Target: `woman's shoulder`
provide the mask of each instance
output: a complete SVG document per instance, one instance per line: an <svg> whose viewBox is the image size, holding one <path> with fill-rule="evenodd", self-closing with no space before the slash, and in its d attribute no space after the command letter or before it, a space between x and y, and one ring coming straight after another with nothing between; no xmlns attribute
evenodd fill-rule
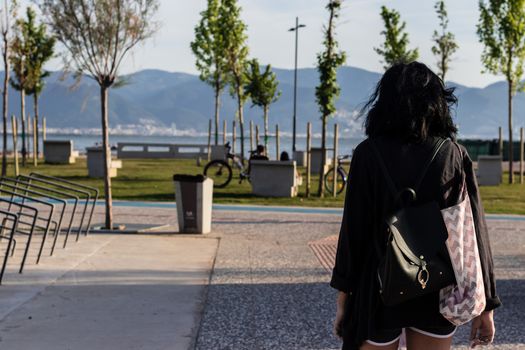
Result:
<svg viewBox="0 0 525 350"><path fill-rule="evenodd" d="M468 151L466 147L455 140L450 140L448 143L447 147L444 147L447 154L448 154L452 157L458 160L459 163L471 162L471 159L469 155Z"/></svg>
<svg viewBox="0 0 525 350"><path fill-rule="evenodd" d="M353 148L352 154L351 158L353 163L360 163L367 162L372 158L371 155L375 151L373 151L371 143L374 142L369 138L367 136L367 138L363 140Z"/></svg>

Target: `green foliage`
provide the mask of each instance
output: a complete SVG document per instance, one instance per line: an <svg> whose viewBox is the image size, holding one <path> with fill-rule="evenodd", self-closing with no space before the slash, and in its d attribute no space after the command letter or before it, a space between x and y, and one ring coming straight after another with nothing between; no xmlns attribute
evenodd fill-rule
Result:
<svg viewBox="0 0 525 350"><path fill-rule="evenodd" d="M67 66L72 65L78 74L88 74L98 82L100 86L111 87L118 77L118 72L123 60L131 49L153 35L158 26L153 17L157 11L159 5L158 0L44 0L39 1L40 7L57 40L65 46L64 58Z"/></svg>
<svg viewBox="0 0 525 350"><path fill-rule="evenodd" d="M259 63L255 58L249 62L250 69L247 75L247 79L248 83L245 87L245 95L249 95L252 101L252 106L256 105L264 109L264 141L266 149L268 149L268 118L269 106L274 102L278 100L282 93L278 89L278 82L276 78L276 74L271 70L271 65L267 65L264 71L262 73Z"/></svg>
<svg viewBox="0 0 525 350"><path fill-rule="evenodd" d="M34 20L35 14L28 6L27 13L27 21L20 19L16 20L14 28L14 37L11 45L10 56L9 58L14 76L10 78L10 85L16 90L20 91L22 90L27 91L31 84L30 79L30 71L29 58L34 48L33 46L31 34L34 27Z"/></svg>
<svg viewBox="0 0 525 350"><path fill-rule="evenodd" d="M81 74L89 74L100 86L102 141L106 168L104 180L105 204L106 212L105 227L113 229L111 182L109 171L111 155L109 144L109 123L108 90L117 82L120 67L128 52L137 45L153 35L157 28L157 24L153 18L157 11L159 6L158 0L40 0L40 7L58 41L62 43L66 50L64 57L67 63L73 63L76 69L77 77Z"/></svg>
<svg viewBox="0 0 525 350"><path fill-rule="evenodd" d="M448 31L447 32L449 22L444 0L438 0L435 5L436 12L438 16L440 25L441 33L435 30L433 36L433 40L435 44L432 48L432 53L437 57L437 65L439 70L439 74L442 80L445 81L446 74L449 69L452 55L457 51L458 47L454 34Z"/></svg>
<svg viewBox="0 0 525 350"><path fill-rule="evenodd" d="M259 63L255 58L249 62L250 69L247 75L247 79L248 83L245 87L245 94L250 96L253 105L263 108L267 107L278 100L282 93L278 89L279 84L276 78L276 74L271 70L271 65L267 65L262 73Z"/></svg>
<svg viewBox="0 0 525 350"><path fill-rule="evenodd" d="M320 75L320 84L316 88L316 98L323 120L331 115L336 111L335 102L340 93L340 88L337 82L337 70L346 60L346 55L343 51L338 51L338 44L335 38L335 20L339 17L339 13L341 6L341 0L330 0L326 8L330 11L329 25L323 29L325 38L323 42L325 50L317 55L317 69Z"/></svg>
<svg viewBox="0 0 525 350"><path fill-rule="evenodd" d="M481 0L479 4L480 16L477 31L480 41L484 47L481 58L486 70L494 74L503 74L506 78L508 86L508 138L510 145L508 149L509 155L509 183L513 183L513 146L513 131L512 100L518 89L523 89L520 83L523 72L523 67L525 56L525 0L491 0L487 1Z"/></svg>
<svg viewBox="0 0 525 350"><path fill-rule="evenodd" d="M480 12L479 22L477 26L477 31L480 41L484 46L481 59L484 66L487 71L494 74L503 74L509 83L512 93L515 94L518 88L519 83L523 74L523 67L525 55L525 0L493 0L485 1L481 0L479 4Z"/></svg>
<svg viewBox="0 0 525 350"><path fill-rule="evenodd" d="M247 81L247 76L248 64L247 59L249 51L247 44L247 35L246 33L247 27L240 17L241 8L238 4L237 0L223 0L219 11L220 15L219 18L222 28L221 28L227 67L227 80L231 88L229 93L243 102L249 97L244 92L244 87Z"/></svg>
<svg viewBox="0 0 525 350"><path fill-rule="evenodd" d="M399 63L407 63L418 59L419 53L417 48L411 50L408 48L409 42L408 35L405 31L406 23L400 21L400 16L399 12L393 9L389 10L386 6L382 6L381 11L381 16L385 26L385 28L381 33L386 38L380 48L373 48L379 55L383 57L384 68L387 69L394 64Z"/></svg>
<svg viewBox="0 0 525 350"><path fill-rule="evenodd" d="M340 93L340 88L337 82L337 69L346 61L346 55L343 51L338 51L338 44L335 38L335 22L339 17L339 13L341 9L342 0L329 0L326 7L329 12L329 20L328 25L324 29L324 51L317 55L317 67L320 77L320 83L315 90L317 104L321 113L322 131L321 149L322 149L321 164L325 165L326 131L327 121L330 116L334 114L336 110L335 101ZM324 197L324 170L322 170L319 179L318 196Z"/></svg>
<svg viewBox="0 0 525 350"><path fill-rule="evenodd" d="M240 19L241 8L238 4L238 0L222 0L222 5L219 10L219 20L221 24L222 37L224 41L224 46L227 70L226 71L226 79L230 87L230 95L237 98L237 117L239 121L241 149L240 155L243 162L245 158L244 145L244 124L243 107L246 100L249 96L245 92L244 88L247 82L248 63L247 59L249 51L247 44L246 24Z"/></svg>
<svg viewBox="0 0 525 350"><path fill-rule="evenodd" d="M30 40L30 53L27 58L27 62L29 71L29 82L28 94L40 94L44 86L44 78L49 77L49 72L44 70L44 66L54 55L54 51L56 40L55 38L47 34L46 27L43 23L37 25L35 21L36 14L29 6L27 9L27 19L26 23Z"/></svg>
<svg viewBox="0 0 525 350"><path fill-rule="evenodd" d="M201 12L201 19L199 23L195 28L195 37L190 46L196 58L196 66L200 73L200 79L220 91L224 88L225 82L225 74L226 66L224 41L219 9L222 5L222 0L208 0L207 9Z"/></svg>

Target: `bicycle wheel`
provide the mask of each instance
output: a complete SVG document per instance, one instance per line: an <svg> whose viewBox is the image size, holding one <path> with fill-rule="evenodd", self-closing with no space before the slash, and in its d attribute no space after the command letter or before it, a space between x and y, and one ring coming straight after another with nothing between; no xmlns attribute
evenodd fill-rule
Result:
<svg viewBox="0 0 525 350"><path fill-rule="evenodd" d="M325 187L328 192L333 194L334 192L333 188L334 172L334 168L330 168L332 169L329 169L325 176ZM342 193L344 189L346 184L345 179L346 175L343 170L339 169L337 171L337 194L338 194Z"/></svg>
<svg viewBox="0 0 525 350"><path fill-rule="evenodd" d="M214 183L214 188L223 188L228 185L232 178L232 170L228 163L222 160L213 160L206 165L204 169L204 175L212 179Z"/></svg>

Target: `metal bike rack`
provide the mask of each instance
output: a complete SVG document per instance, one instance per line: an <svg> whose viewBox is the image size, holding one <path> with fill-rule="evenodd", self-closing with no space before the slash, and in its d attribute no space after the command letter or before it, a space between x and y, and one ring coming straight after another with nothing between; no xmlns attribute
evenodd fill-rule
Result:
<svg viewBox="0 0 525 350"><path fill-rule="evenodd" d="M31 194L34 196L42 198L47 198L51 202L56 202L61 205L61 209L58 212L58 220L56 220L57 223L53 231L54 237L50 255L52 256L54 253L55 247L62 228L62 223L66 213L69 204L66 200L55 195L52 195L46 192L53 192L48 189L36 188L23 188L19 185L23 185L25 183L20 183L17 179L9 178L3 177L5 178L0 178L0 187L5 186L9 187L17 193L21 192L26 195ZM24 203L24 200L21 202Z"/></svg>
<svg viewBox="0 0 525 350"><path fill-rule="evenodd" d="M71 231L75 231L77 242L82 234L88 236L99 193L98 189L59 178L37 173L33 173L29 175L20 175L15 178L0 177L0 241L7 241L3 262L0 272L0 285L2 281L9 258L15 256L15 252L19 250L17 243L18 235L26 236L27 240L21 240L26 245L22 248L23 252L18 273L22 273L26 264L33 243L35 234L42 234L42 241L38 243L36 263L40 262L49 234L54 235L50 255L54 254L59 235L64 234L63 248L66 248ZM0 251L4 250L3 244ZM78 227L72 227L78 223Z"/></svg>
<svg viewBox="0 0 525 350"><path fill-rule="evenodd" d="M71 211L69 223L67 228L63 246L63 248L66 248L67 243L69 235L70 234L75 217L79 200L79 197L53 188L47 187L29 182L24 176L19 176L16 180L12 179L9 180L21 186L26 186L22 189L32 189L40 191L49 192L53 194L61 197L65 197L66 201L71 200L73 201L73 207Z"/></svg>
<svg viewBox="0 0 525 350"><path fill-rule="evenodd" d="M7 211L0 209L0 216L1 220L0 229L0 237L3 239L8 239L7 247L5 252L1 270L0 271L0 285L3 279L4 273L6 268L10 250L14 240L14 235L17 229L18 221L18 216Z"/></svg>
<svg viewBox="0 0 525 350"><path fill-rule="evenodd" d="M95 208L99 195L99 190L93 187L77 183L57 177L42 174L34 172L28 176L34 181L38 180L47 184L66 191L70 191L79 195L84 195L86 199L86 204L79 226L79 230L82 230L82 226L85 220L87 214L87 220L84 231L85 237L89 234L91 223L94 213ZM79 234L81 233L77 232L77 242Z"/></svg>
<svg viewBox="0 0 525 350"><path fill-rule="evenodd" d="M39 218L39 211L37 208L24 204L17 202L13 202L0 197L0 205L5 204L10 208L13 206L19 207L17 212L9 211L18 216L18 225L16 233L28 236L26 246L24 250L24 254L20 266L19 273L22 273L24 268L34 233L36 229L45 229L45 227L38 224L38 220L42 220L45 221L45 218ZM11 256L13 257L16 246L16 238L13 241L13 247ZM24 220L28 218L28 222Z"/></svg>
<svg viewBox="0 0 525 350"><path fill-rule="evenodd" d="M38 199L42 202L55 205L53 203L61 204L61 208L58 212L58 220L54 220L50 219L50 225L53 220L54 231L54 239L50 255L53 255L56 242L58 237L65 212L67 204L67 201L58 197L47 194L43 192L37 191L30 189L24 189L19 187L16 179L0 178L0 191L5 192L4 186L11 190L11 201L14 201L14 197L18 196L22 198L22 204L25 204L25 200L28 199L34 200ZM37 264L39 262L42 254L46 238L49 231L49 226L47 226L47 231L43 238L37 260ZM8 183L14 181L15 185ZM24 192L22 194L18 191Z"/></svg>

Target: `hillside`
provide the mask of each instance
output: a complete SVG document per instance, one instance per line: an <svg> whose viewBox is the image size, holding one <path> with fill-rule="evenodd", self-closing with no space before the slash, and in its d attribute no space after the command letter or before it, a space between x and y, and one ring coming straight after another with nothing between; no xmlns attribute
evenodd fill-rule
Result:
<svg viewBox="0 0 525 350"><path fill-rule="evenodd" d="M156 70L144 70L124 77L127 84L110 92L110 123L113 128L128 129L147 133L170 130L185 131L189 133L206 133L209 118L213 118L213 90L194 75ZM63 79L62 73L54 72L47 80L47 85L41 98L41 113L47 117L49 127L55 129L96 129L100 126L99 93L97 83L85 76L77 85L72 78ZM506 126L506 83L500 82L481 88L471 88L452 83L456 88L459 103L456 109L456 119L463 137L480 137L493 138L497 136L497 126ZM356 113L366 101L381 74L352 67L342 67L337 74L341 87L341 96L337 103L338 112L335 119L340 125L344 136L360 136L362 120L356 120ZM318 132L320 127L318 108L315 102L315 87L318 82L318 74L314 68L299 70L298 95L298 131L303 134L308 121L313 122L314 130ZM275 69L282 93L280 100L270 107L270 125L278 123L284 132L291 131L293 91L293 70ZM222 97L221 119L225 118L230 123L235 114L235 103L225 90ZM525 95L521 93L515 97L515 125L524 126ZM248 101L245 109L246 121L254 120L255 123L262 124L262 111L256 107L251 108ZM10 93L10 114L19 114L19 98L17 93ZM27 109L32 114L32 99L29 98ZM0 71L0 80L4 76Z"/></svg>

